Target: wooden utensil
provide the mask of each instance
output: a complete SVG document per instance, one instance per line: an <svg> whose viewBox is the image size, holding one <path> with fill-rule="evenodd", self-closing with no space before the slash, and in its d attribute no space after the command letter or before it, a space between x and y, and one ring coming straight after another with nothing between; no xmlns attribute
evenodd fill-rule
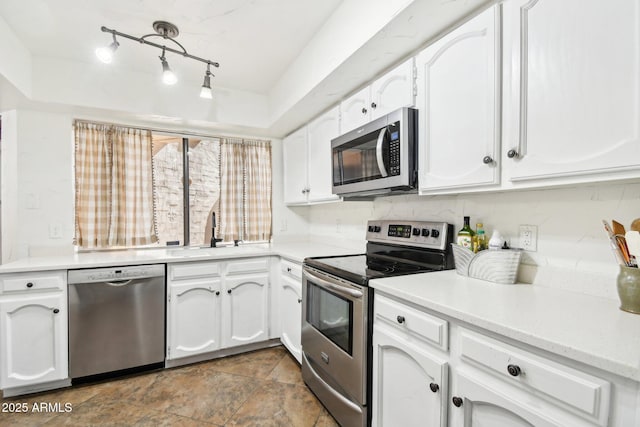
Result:
<svg viewBox="0 0 640 427"><path fill-rule="evenodd" d="M612 219L612 230L616 241L619 247L623 257L624 261L627 266L631 266L631 258L627 244L625 236L626 231L624 226L620 223Z"/></svg>
<svg viewBox="0 0 640 427"><path fill-rule="evenodd" d="M630 229L631 231L635 231L640 232L640 218L636 218L631 224Z"/></svg>
<svg viewBox="0 0 640 427"><path fill-rule="evenodd" d="M612 228L614 235L619 236L624 236L626 232L624 225L623 225L615 220L612 220Z"/></svg>

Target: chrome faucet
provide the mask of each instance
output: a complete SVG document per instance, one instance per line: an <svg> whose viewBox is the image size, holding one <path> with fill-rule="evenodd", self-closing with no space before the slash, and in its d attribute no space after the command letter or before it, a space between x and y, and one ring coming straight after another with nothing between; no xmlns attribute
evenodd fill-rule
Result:
<svg viewBox="0 0 640 427"><path fill-rule="evenodd" d="M216 221L216 217L215 212L213 212L212 217L212 232L211 243L210 245L212 248L217 247L217 242L221 242L222 240L223 239L216 238L215 235Z"/></svg>

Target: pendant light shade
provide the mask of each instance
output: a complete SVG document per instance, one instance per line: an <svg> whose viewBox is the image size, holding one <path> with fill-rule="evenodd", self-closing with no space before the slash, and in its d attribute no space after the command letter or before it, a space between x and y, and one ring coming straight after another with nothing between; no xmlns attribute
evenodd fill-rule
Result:
<svg viewBox="0 0 640 427"><path fill-rule="evenodd" d="M177 83L177 77L173 71L171 69L164 55L164 51L163 49L163 53L160 58L162 66L163 72L162 76L162 80L165 84L170 85Z"/></svg>
<svg viewBox="0 0 640 427"><path fill-rule="evenodd" d="M200 97L203 98L207 99L211 99L213 98L211 86L210 77L212 74L209 68L209 64L207 64L207 71L206 71L202 87L201 86Z"/></svg>

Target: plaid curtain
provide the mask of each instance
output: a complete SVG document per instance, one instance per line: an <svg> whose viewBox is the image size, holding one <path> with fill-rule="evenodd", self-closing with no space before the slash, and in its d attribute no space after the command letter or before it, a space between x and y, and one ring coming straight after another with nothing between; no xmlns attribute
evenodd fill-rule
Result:
<svg viewBox="0 0 640 427"><path fill-rule="evenodd" d="M226 241L237 239L253 241L258 240L268 240L271 236L271 195L272 191L271 176L271 146L269 141L245 140L234 138L221 139L221 163L220 167L221 181L220 218L219 237Z"/></svg>
<svg viewBox="0 0 640 427"><path fill-rule="evenodd" d="M243 146L245 163L245 219L244 223L245 231L244 239L252 241L259 240L269 240L271 236L271 227L272 223L271 212L271 196L272 192L271 175L271 144L264 141L246 141Z"/></svg>
<svg viewBox="0 0 640 427"><path fill-rule="evenodd" d="M154 219L152 181L151 142L151 132L147 130L125 128L108 125L78 122L74 124L75 136L75 163L76 197L75 206L76 230L75 243L82 248L104 248L118 246L135 246L151 244L157 241Z"/></svg>
<svg viewBox="0 0 640 427"><path fill-rule="evenodd" d="M238 239L243 239L242 232L244 200L244 168L242 140L234 138L226 138L221 140L220 167L220 183L221 187L220 196L220 208L218 237L226 241Z"/></svg>

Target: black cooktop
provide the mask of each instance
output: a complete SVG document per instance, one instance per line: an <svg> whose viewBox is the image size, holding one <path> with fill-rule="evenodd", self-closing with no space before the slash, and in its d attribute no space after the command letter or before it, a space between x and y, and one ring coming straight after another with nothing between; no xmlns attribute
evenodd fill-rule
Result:
<svg viewBox="0 0 640 427"><path fill-rule="evenodd" d="M426 272L443 270L453 268L453 264L448 251L429 251L392 245L367 243L367 254L361 254L341 256L305 258L304 263L309 266L360 285L366 286L371 279Z"/></svg>

